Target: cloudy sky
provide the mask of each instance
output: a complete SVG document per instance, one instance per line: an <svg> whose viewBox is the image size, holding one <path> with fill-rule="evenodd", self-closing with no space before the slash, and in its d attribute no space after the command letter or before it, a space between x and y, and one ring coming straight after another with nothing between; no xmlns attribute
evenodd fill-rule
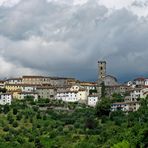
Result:
<svg viewBox="0 0 148 148"><path fill-rule="evenodd" d="M76 77L77 79L88 80L97 80L97 60L107 60L107 69L108 73L117 76L118 79L123 81L138 76L148 76L148 0L0 0L0 77L19 76L23 74L41 74L54 76L63 76Z"/></svg>

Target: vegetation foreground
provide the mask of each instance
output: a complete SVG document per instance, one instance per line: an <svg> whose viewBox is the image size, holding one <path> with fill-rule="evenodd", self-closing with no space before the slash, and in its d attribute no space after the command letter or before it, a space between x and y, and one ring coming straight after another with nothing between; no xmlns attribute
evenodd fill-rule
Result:
<svg viewBox="0 0 148 148"><path fill-rule="evenodd" d="M141 105L140 109L136 112L126 114L120 111L110 112L110 104L111 102L104 98L96 107L97 108L92 108L81 104L75 103L67 103L60 101L52 101L45 99L40 100L37 102L33 102L33 99L29 98L24 101L14 101L11 106L6 105L0 107L0 147L11 148L52 148L111 148L144 148L148 147L148 99L141 101Z"/></svg>

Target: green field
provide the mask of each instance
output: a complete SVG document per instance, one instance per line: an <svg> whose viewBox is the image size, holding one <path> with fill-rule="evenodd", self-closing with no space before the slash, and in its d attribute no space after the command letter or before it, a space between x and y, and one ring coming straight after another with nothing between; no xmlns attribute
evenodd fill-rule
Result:
<svg viewBox="0 0 148 148"><path fill-rule="evenodd" d="M135 147L143 148L148 147L148 101L146 100L141 101L141 107L138 112L130 113L127 115L120 111L115 112L111 113L109 109L110 105L110 101L104 98L104 99L96 108L92 108L87 106L76 103L67 103L60 101L50 101L46 99L39 100L38 102L33 102L33 99L29 98L24 101L14 101L11 106L0 106L0 148L43 148L97 148L137 148Z"/></svg>

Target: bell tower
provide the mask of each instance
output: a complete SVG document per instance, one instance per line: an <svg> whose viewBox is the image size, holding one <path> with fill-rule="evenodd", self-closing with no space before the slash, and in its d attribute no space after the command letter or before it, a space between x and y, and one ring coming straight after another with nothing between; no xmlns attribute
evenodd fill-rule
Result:
<svg viewBox="0 0 148 148"><path fill-rule="evenodd" d="M99 80L105 77L106 75L106 61L98 61L98 70L99 70L98 74L99 74L98 78Z"/></svg>

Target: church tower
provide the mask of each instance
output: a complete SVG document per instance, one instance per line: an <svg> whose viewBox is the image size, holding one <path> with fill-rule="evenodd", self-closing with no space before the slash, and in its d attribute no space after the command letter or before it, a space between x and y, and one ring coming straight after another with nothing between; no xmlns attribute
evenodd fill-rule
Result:
<svg viewBox="0 0 148 148"><path fill-rule="evenodd" d="M99 73L98 71L99 75L98 78L99 80L105 77L106 75L106 61L98 61L98 67Z"/></svg>

